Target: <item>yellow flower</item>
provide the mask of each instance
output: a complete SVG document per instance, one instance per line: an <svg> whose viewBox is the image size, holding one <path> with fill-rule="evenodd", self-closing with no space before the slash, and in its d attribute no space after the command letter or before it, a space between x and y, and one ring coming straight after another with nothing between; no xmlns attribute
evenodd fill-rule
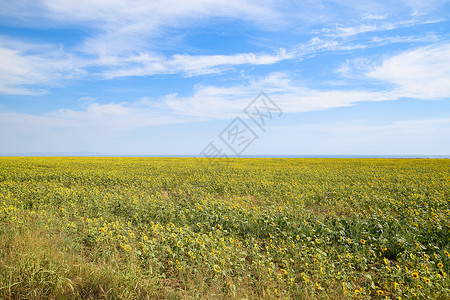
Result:
<svg viewBox="0 0 450 300"><path fill-rule="evenodd" d="M439 263L437 264L438 268L443 268L443 264L441 263Z"/></svg>
<svg viewBox="0 0 450 300"><path fill-rule="evenodd" d="M362 239L359 241L363 244L365 244L366 241L363 239Z"/></svg>
<svg viewBox="0 0 450 300"><path fill-rule="evenodd" d="M131 246L127 244L127 245L124 246L124 250L128 252L133 249L132 248Z"/></svg>
<svg viewBox="0 0 450 300"><path fill-rule="evenodd" d="M354 295L357 297L359 297L361 294L360 290L356 289L358 290L355 290Z"/></svg>
<svg viewBox="0 0 450 300"><path fill-rule="evenodd" d="M305 282L305 284L309 282L308 281L306 277L302 274L302 277Z"/></svg>
<svg viewBox="0 0 450 300"><path fill-rule="evenodd" d="M415 279L419 278L419 275L417 271L414 272L410 275Z"/></svg>
<svg viewBox="0 0 450 300"><path fill-rule="evenodd" d="M425 254L424 255L424 259L428 261L429 260L429 256Z"/></svg>
<svg viewBox="0 0 450 300"><path fill-rule="evenodd" d="M378 295L382 295L385 293L381 290L378 290L377 293Z"/></svg>
<svg viewBox="0 0 450 300"><path fill-rule="evenodd" d="M424 277L423 278L424 281L427 285L430 281L428 278Z"/></svg>
<svg viewBox="0 0 450 300"><path fill-rule="evenodd" d="M177 246L181 248L182 246L183 248L183 243L180 241L178 241L177 244Z"/></svg>
<svg viewBox="0 0 450 300"><path fill-rule="evenodd" d="M414 259L414 256L411 252L410 254L410 258L413 259Z"/></svg>
<svg viewBox="0 0 450 300"><path fill-rule="evenodd" d="M400 285L396 282L393 282L394 286L394 289L397 290L398 289L398 285Z"/></svg>
<svg viewBox="0 0 450 300"><path fill-rule="evenodd" d="M423 287L421 285L417 285L417 288L420 289Z"/></svg>
<svg viewBox="0 0 450 300"><path fill-rule="evenodd" d="M220 269L218 265L214 265L214 267L213 267L215 272L220 272Z"/></svg>

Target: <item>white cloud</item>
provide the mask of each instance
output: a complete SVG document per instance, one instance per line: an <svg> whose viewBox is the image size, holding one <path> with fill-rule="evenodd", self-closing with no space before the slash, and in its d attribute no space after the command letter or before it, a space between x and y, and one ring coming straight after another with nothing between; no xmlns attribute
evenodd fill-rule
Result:
<svg viewBox="0 0 450 300"><path fill-rule="evenodd" d="M270 64L285 58L285 53L269 54L246 53L231 55L194 56L185 54L176 54L169 58L164 55L152 53L153 46L173 37L167 34L167 29L180 28L186 29L193 25L197 26L212 18L222 18L239 19L263 26L274 26L283 22L281 15L274 7L276 2L269 0L258 1L214 0L180 1L176 0L154 1L139 0L132 3L125 0L81 0L76 2L68 0L54 1L45 0L37 1L19 0L2 4L1 16L13 24L33 27L74 27L89 29L89 36L79 41L75 49L68 50L72 56L58 45L52 46L33 45L32 43L16 43L10 47L4 45L7 38L2 38L0 42L1 78L0 93L21 94L40 94L44 90L30 90L26 85L55 83L61 77L73 76L74 69L80 70L89 67L104 67L100 73L109 77L126 76L136 76L179 72L191 75L220 72L232 65L247 64ZM23 48L34 48L33 53L25 53ZM75 59L81 55L89 55L89 59Z"/></svg>
<svg viewBox="0 0 450 300"><path fill-rule="evenodd" d="M7 94L12 94L33 95L45 93L45 89L30 88L27 86L40 85L51 86L57 84L56 80L72 78L78 76L84 72L79 68L80 63L67 54L63 50L47 45L39 45L13 41L0 37L0 73L0 93Z"/></svg>
<svg viewBox="0 0 450 300"><path fill-rule="evenodd" d="M369 75L375 78L383 78L403 86L381 91L370 91L362 89L338 90L322 90L312 89L292 81L286 73L273 73L266 77L257 79L247 78L247 84L232 86L197 85L192 96L181 96L175 93L156 98L148 97L141 98L133 102L110 103L102 104L96 103L94 99L83 97L82 108L78 110L70 109L64 109L48 113L42 116L28 116L34 120L41 118L46 122L56 122L54 124L84 128L97 128L103 131L124 131L157 125L184 123L209 120L230 119L241 113L246 106L262 91L266 92L280 107L285 112L296 113L350 106L363 102L395 100L419 92L422 98L435 96L434 87L441 93L450 91L447 87L439 84L447 83L449 76L444 69L435 76L448 76L441 82L430 82L418 86L415 91L412 86L418 79L413 75L407 76L406 74L415 74L420 65L412 64L410 60L395 57L385 61L381 66L373 68ZM398 65L405 64L412 68L403 72L395 69ZM361 69L365 69L365 62L361 62ZM428 57L429 53L420 52L423 56ZM442 48L442 53L447 53Z"/></svg>
<svg viewBox="0 0 450 300"><path fill-rule="evenodd" d="M122 56L130 56L136 51L141 51L152 46L152 39L165 37L167 28L189 27L194 22L200 23L209 18L234 18L260 24L269 24L274 26L282 20L280 13L273 8L275 2L267 0L260 1L214 0L180 1L176 0L154 1L139 0L131 2L124 0L107 1L103 0L83 0L75 2L68 0L54 1L46 0L42 2L49 17L64 23L80 23L95 28L97 32L90 38L86 39L80 49L87 53L99 55L102 60L106 61Z"/></svg>
<svg viewBox="0 0 450 300"><path fill-rule="evenodd" d="M320 90L312 89L293 83L285 73L274 73L266 77L258 80L251 80L245 85L226 87L204 86L197 86L195 92L192 96L184 97L174 94L166 96L162 101L172 113L178 115L183 116L198 117L208 119L226 119L231 118L241 113L244 108L262 91L266 92L281 108L284 112L303 112L349 106L353 105L359 102L370 101L384 101L396 99L397 95L395 91L380 92L372 92L361 90Z"/></svg>
<svg viewBox="0 0 450 300"><path fill-rule="evenodd" d="M369 38L360 39L350 38L348 37L361 33L363 28L369 29L370 27L361 26L362 28L348 28L342 30L347 31L345 34L327 33L313 37L306 43L296 45L290 52L294 59L298 59L312 55L316 55L325 52L349 51L353 50L378 47L390 44L399 43L426 43L437 42L441 39L435 33L427 33L426 35L390 36L372 36ZM325 32L331 32L330 28L326 28ZM375 28L374 32L378 32L380 28Z"/></svg>
<svg viewBox="0 0 450 300"><path fill-rule="evenodd" d="M34 66L41 63L33 58L22 57L17 51L10 49L4 48L0 46L0 60L3 62L0 65L0 93L9 94L26 94L30 95L42 93L44 91L31 91L20 86L30 84L34 84L38 82L45 82L45 76L36 68Z"/></svg>
<svg viewBox="0 0 450 300"><path fill-rule="evenodd" d="M450 62L449 58L450 50L450 44L437 44L419 48L413 50L407 51L386 59L379 65L374 67L366 74L370 78L392 84L401 90L401 96L422 99L436 99L450 97Z"/></svg>
<svg viewBox="0 0 450 300"><path fill-rule="evenodd" d="M346 51L367 48L368 46L367 44L353 43L344 42L333 38L323 37L317 37L317 36L309 40L310 41L306 43L297 45L293 48L292 53L294 53L294 58L299 59L312 55L316 55L325 52L342 51Z"/></svg>
<svg viewBox="0 0 450 300"><path fill-rule="evenodd" d="M249 80L247 84L227 87L209 86L197 86L193 96L180 96L176 94L171 94L158 98L143 97L134 102L108 103L102 104L91 101L83 101L80 110L68 109L62 109L38 116L8 112L1 112L2 128L14 128L19 121L25 124L31 124L29 128L49 127L78 129L88 131L111 132L111 133L120 132L157 125L186 123L199 121L223 119L229 119L241 114L243 110L261 91L265 91L285 112L302 112L348 106L363 101L381 101L393 99L393 95L389 93L383 93L360 91L341 91L337 90L323 91L316 90L296 85L283 73L274 73L264 78L255 80ZM40 127L39 122L43 122Z"/></svg>
<svg viewBox="0 0 450 300"><path fill-rule="evenodd" d="M402 43L419 43L417 42L424 43L437 42L441 39L436 34L432 33L429 33L425 35L415 36L417 35L402 36L396 35L398 36L376 36L371 38L368 42L368 44L372 44L378 46L387 45L385 44Z"/></svg>
<svg viewBox="0 0 450 300"><path fill-rule="evenodd" d="M429 100L446 98L450 97L450 60L448 59L450 51L450 43L436 43L428 46L416 48L402 52L392 56L384 56L381 60L364 57L348 60L333 71L351 80L356 80L365 84L372 84L379 87L383 84L382 88L386 91L394 91L397 98L411 98Z"/></svg>
<svg viewBox="0 0 450 300"><path fill-rule="evenodd" d="M43 45L19 42L12 42L0 37L0 59L2 63L0 67L0 93L7 94L15 94L32 95L41 94L47 91L43 88L37 89L32 87L39 84L45 87L58 85L61 80L77 78L84 76L89 76L87 68L102 65L104 70L96 74L109 79L117 77L132 76L145 76L159 74L184 74L184 76L192 76L222 72L232 67L246 64L259 65L267 65L276 63L280 61L292 58L293 54L287 53L283 48L273 54L265 54L245 53L230 55L186 55L176 54L169 58L160 55L143 52L129 57L115 58L109 62L76 58L66 52L61 48L49 45Z"/></svg>
<svg viewBox="0 0 450 300"><path fill-rule="evenodd" d="M375 25L362 24L354 27L348 27L338 26L334 29L332 30L328 30L331 32L325 34L326 36L341 37L347 37L352 36L363 33L381 30ZM391 25L390 24L389 27L386 27L391 29ZM385 28L383 30L387 29Z"/></svg>
<svg viewBox="0 0 450 300"><path fill-rule="evenodd" d="M372 14L368 13L370 14L364 14L362 17L362 19L371 20L383 20L387 18L388 16L388 14L376 15L378 14Z"/></svg>
<svg viewBox="0 0 450 300"><path fill-rule="evenodd" d="M182 55L178 54L173 56L169 59L159 56L152 56L146 53L142 53L137 56L125 59L130 63L118 68L114 68L103 73L105 77L110 78L126 76L142 76L158 74L182 73L188 76L193 76L221 72L231 67L245 64L260 65L267 65L276 63L283 60L292 58L292 54L288 54L283 48L279 52L272 55L262 54L247 53L231 55Z"/></svg>
<svg viewBox="0 0 450 300"><path fill-rule="evenodd" d="M96 100L97 100L97 98L89 97L82 97L77 100L79 101L88 102L92 102Z"/></svg>
<svg viewBox="0 0 450 300"><path fill-rule="evenodd" d="M376 32L421 24L430 20L416 17L405 20L392 20L391 15L386 12L387 8L397 11L405 7L413 7L417 10L428 10L415 1L405 1L393 7L378 1L363 2L359 1L344 1L316 2L297 4L267 0L262 1L214 0L184 1L169 0L163 1L151 1L139 0L131 3L125 0L82 0L77 2L66 0L57 1L43 0L41 1L19 1L7 2L0 13L3 17L24 22L25 26L30 22L34 22L32 26L72 26L88 29L89 35L79 42L75 49L65 49L58 45L35 45L31 43L7 43L5 38L0 39L0 59L3 63L0 67L0 93L17 94L36 94L43 93L47 87L58 83L63 79L77 78L81 75L111 78L130 76L147 76L157 74L180 74L187 76L217 73L244 65L270 65L287 59L297 59L327 51L346 51L378 46L396 42L425 42L436 41L436 36L428 35L424 37L377 37L367 40L357 40L355 36L363 33ZM177 54L168 55L152 45L157 45L172 38L170 30L181 28L185 30L199 27L215 19L221 20L238 19L255 25L266 30L280 29L280 24L286 25L285 30L300 23L315 24L310 15L304 13L303 8L315 10L323 6L330 10L339 10L343 7L355 11L355 16L347 23L341 24L337 22L341 18L333 14L332 26L316 32L318 36L311 38L309 42L273 53L251 51L227 55L197 55L187 54L180 42ZM363 24L348 26L362 19L366 20ZM324 24L330 20L319 18L318 23ZM438 1L433 4L438 6L442 3Z"/></svg>
<svg viewBox="0 0 450 300"><path fill-rule="evenodd" d="M192 24L196 26L212 18L232 18L244 20L249 22L274 26L282 21L280 13L273 9L274 2L270 1L205 0L195 1L136 1L131 4L127 1L82 0L76 3L67 0L57 1L44 1L35 2L21 1L8 3L0 14L9 19L14 19L32 27L41 26L75 26L89 29L90 34L73 49L65 50L59 45L44 45L14 42L6 44L7 38L0 39L0 60L4 62L0 68L0 93L17 94L37 94L45 92L43 88L33 89L33 85L43 85L45 89L50 85L57 84L62 78L69 78L80 74L101 75L110 78L125 76L144 76L158 74L172 74L179 73L189 76L222 72L236 65L249 64L272 64L291 57L284 50L274 53L244 53L228 55L190 55L181 53L168 56L153 51L153 45L172 38L166 33L167 28L189 28ZM89 67L95 67L95 74L90 73ZM32 47L34 51L25 51Z"/></svg>
<svg viewBox="0 0 450 300"><path fill-rule="evenodd" d="M321 30L324 36L339 38L348 38L356 36L361 34L375 32L391 31L397 29L411 27L419 25L442 22L444 20L438 19L421 19L413 18L399 21L395 21L387 19L373 19L373 23L365 24L364 23L352 26L345 26L341 24L338 24L333 27L326 27Z"/></svg>

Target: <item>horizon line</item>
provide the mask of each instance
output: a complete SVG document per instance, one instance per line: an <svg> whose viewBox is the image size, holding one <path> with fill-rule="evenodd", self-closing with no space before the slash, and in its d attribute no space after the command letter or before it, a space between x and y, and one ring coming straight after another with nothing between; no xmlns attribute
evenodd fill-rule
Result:
<svg viewBox="0 0 450 300"><path fill-rule="evenodd" d="M450 158L450 154L250 154L248 155L230 155L224 158ZM30 152L28 153L0 153L0 157L151 157L155 158L159 157L170 158L170 157L177 158L209 158L204 156L189 154L126 154L112 153L80 152ZM210 157L211 159L215 158Z"/></svg>

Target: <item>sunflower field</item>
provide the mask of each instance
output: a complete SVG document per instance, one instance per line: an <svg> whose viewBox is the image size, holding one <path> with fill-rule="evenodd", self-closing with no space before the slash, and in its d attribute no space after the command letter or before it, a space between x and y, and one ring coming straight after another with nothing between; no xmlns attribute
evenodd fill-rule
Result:
<svg viewBox="0 0 450 300"><path fill-rule="evenodd" d="M450 159L329 159L307 158L227 158L210 160L205 158L19 157L0 157L0 298L9 299L259 299L448 299L450 292Z"/></svg>

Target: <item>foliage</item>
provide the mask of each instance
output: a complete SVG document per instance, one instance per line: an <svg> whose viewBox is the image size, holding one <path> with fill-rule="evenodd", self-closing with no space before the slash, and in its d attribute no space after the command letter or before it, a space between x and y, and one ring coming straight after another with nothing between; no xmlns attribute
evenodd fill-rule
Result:
<svg viewBox="0 0 450 300"><path fill-rule="evenodd" d="M222 159L213 160L193 158L12 158L0 158L0 298L113 298L131 299L154 298L323 298L446 298L450 293L450 247L449 218L450 160L340 159Z"/></svg>

